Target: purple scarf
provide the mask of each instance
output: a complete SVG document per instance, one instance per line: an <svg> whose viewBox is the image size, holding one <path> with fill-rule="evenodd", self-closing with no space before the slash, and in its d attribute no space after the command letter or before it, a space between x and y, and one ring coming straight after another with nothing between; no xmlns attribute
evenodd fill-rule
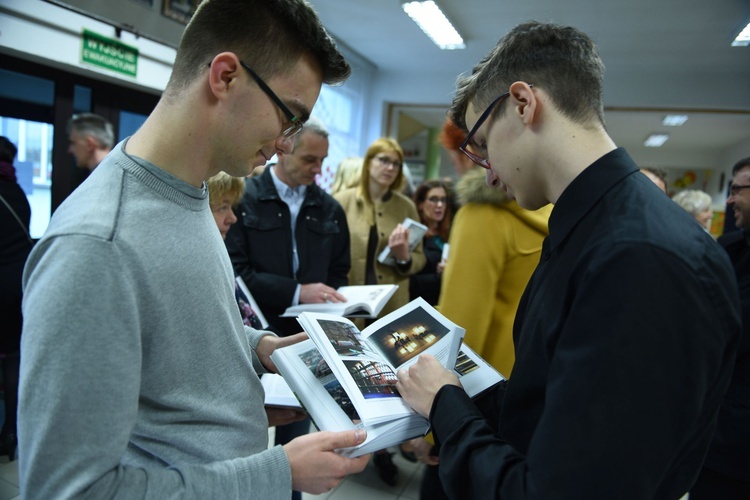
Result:
<svg viewBox="0 0 750 500"><path fill-rule="evenodd" d="M0 161L0 179L5 180L11 182L16 182L16 174L15 167L10 163L4 161Z"/></svg>

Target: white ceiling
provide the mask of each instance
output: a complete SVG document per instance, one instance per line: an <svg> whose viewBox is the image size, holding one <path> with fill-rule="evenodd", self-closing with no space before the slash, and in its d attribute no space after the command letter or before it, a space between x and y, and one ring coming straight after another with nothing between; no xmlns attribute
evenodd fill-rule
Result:
<svg viewBox="0 0 750 500"><path fill-rule="evenodd" d="M335 38L374 64L380 72L390 75L409 74L425 75L425 83L451 85L458 74L469 71L495 44L500 37L516 24L532 19L576 26L590 35L598 45L606 67L605 86L606 117L610 133L618 144L627 147L639 162L676 168L698 157L710 158L733 154L745 144L750 147L750 47L730 47L731 40L750 19L750 2L742 0L625 0L618 2L603 0L532 0L512 2L508 0L436 0L464 38L467 45L465 50L439 51L401 9L399 0L310 0L324 24ZM439 106L432 110L420 108L409 115L434 127L441 123L446 109ZM688 110L690 118L683 127L668 129L660 124L667 110ZM660 131L670 131L670 139L659 151L641 146L647 135ZM727 168L719 159L706 167Z"/></svg>

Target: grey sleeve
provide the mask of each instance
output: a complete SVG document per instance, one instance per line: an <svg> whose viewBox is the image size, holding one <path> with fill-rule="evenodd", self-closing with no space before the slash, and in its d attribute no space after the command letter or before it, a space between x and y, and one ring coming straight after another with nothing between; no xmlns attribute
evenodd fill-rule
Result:
<svg viewBox="0 0 750 500"><path fill-rule="evenodd" d="M138 417L141 376L141 348L136 287L120 263L124 260L109 241L87 236L68 236L44 240L38 244L28 262L24 278L25 288L19 411L19 476L22 496L28 499L71 498L288 498L291 490L290 466L282 447L276 447L253 456L202 464L171 464L137 467L123 461Z"/></svg>

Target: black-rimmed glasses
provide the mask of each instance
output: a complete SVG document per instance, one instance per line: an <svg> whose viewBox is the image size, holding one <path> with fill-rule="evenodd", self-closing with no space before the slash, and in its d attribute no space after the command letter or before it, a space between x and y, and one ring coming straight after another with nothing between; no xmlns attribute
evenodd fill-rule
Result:
<svg viewBox="0 0 750 500"><path fill-rule="evenodd" d="M270 88L247 64L242 61L239 61L241 66L245 69L256 82L262 91L268 95L271 99L281 110L291 124L291 126L287 127L281 134L285 137L292 137L298 134L302 129L304 125L304 121L295 115Z"/></svg>
<svg viewBox="0 0 750 500"><path fill-rule="evenodd" d="M744 189L750 188L750 185L731 185L729 189L730 193L731 196L735 196L738 195L741 190Z"/></svg>
<svg viewBox="0 0 750 500"><path fill-rule="evenodd" d="M467 149L471 143L473 137L482 125L492 113L497 104L505 98L509 96L511 92L505 92L496 98L486 109L479 118L459 148L459 150L469 158L476 164L486 169L490 169L491 167L488 159ZM530 83L528 87L534 87Z"/></svg>

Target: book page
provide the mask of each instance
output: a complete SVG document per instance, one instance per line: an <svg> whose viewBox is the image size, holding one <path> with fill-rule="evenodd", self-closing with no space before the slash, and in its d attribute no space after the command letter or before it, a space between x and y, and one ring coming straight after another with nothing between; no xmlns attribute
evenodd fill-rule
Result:
<svg viewBox="0 0 750 500"><path fill-rule="evenodd" d="M504 380L506 378L467 345L463 344L461 348L455 364L454 371L459 377L460 382L466 392L470 397L474 397L481 393L492 386Z"/></svg>
<svg viewBox="0 0 750 500"><path fill-rule="evenodd" d="M427 353L438 359L444 367L452 370L465 330L449 320L420 297L368 326L362 333L370 348L378 352L383 359L396 370L406 368L416 361L420 354Z"/></svg>
<svg viewBox="0 0 750 500"><path fill-rule="evenodd" d="M269 324L257 304L257 303L240 276L235 276L235 298L239 307L241 316L244 324L253 328L260 330L268 328Z"/></svg>
<svg viewBox="0 0 750 500"><path fill-rule="evenodd" d="M373 285L343 286L336 290L346 297L347 301L342 303L323 303L301 304L287 308L281 316L286 317L296 317L303 312L316 312L332 314L348 317L376 317L398 288L398 285L386 284L384 285Z"/></svg>
<svg viewBox="0 0 750 500"><path fill-rule="evenodd" d="M264 402L265 406L281 408L288 408L301 409L301 405L295 395L282 376L272 373L264 373L261 377L261 383L264 389L265 395Z"/></svg>
<svg viewBox="0 0 750 500"><path fill-rule="evenodd" d="M350 398L362 421L368 425L391 420L415 413L405 404L395 388L397 380L395 370L365 340L355 325L350 320L332 315L304 312L297 319L328 363L330 368Z"/></svg>
<svg viewBox="0 0 750 500"><path fill-rule="evenodd" d="M405 404L395 388L397 380L396 371L417 361L418 356L424 353L433 354L448 370L453 368L465 330L451 322L422 299L418 298L372 324L362 332L348 319L331 315L305 312L298 317L298 321L314 342L349 396L363 421L368 424L383 422L397 417L412 414L413 410Z"/></svg>
<svg viewBox="0 0 750 500"><path fill-rule="evenodd" d="M342 456L354 457L373 452L402 442L425 433L429 426L428 420L416 414L382 423L366 426L360 419L350 400L329 369L311 339L274 351L272 358L281 372L298 389L294 390L299 396L317 428L328 431L340 431L358 428L364 428L368 434L366 440L358 446L337 450Z"/></svg>

